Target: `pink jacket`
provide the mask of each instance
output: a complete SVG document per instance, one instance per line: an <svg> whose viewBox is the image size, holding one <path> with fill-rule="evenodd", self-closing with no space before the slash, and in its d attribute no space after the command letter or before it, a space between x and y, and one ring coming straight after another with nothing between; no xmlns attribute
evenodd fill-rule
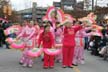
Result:
<svg viewBox="0 0 108 72"><path fill-rule="evenodd" d="M91 36L92 34L92 32L88 33L86 33L86 31L91 29L91 27L88 27L80 30L76 33L76 37L81 38L88 37L86 36Z"/></svg>

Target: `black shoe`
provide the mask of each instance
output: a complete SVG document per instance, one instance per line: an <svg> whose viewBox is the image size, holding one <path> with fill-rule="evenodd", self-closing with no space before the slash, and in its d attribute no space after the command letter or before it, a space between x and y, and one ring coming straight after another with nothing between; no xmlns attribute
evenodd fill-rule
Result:
<svg viewBox="0 0 108 72"><path fill-rule="evenodd" d="M44 61L44 58L42 58L41 61Z"/></svg>
<svg viewBox="0 0 108 72"><path fill-rule="evenodd" d="M68 68L73 68L73 66L68 66Z"/></svg>
<svg viewBox="0 0 108 72"><path fill-rule="evenodd" d="M48 69L48 67L43 67L44 69Z"/></svg>
<svg viewBox="0 0 108 72"><path fill-rule="evenodd" d="M71 64L74 66L79 66L76 64Z"/></svg>
<svg viewBox="0 0 108 72"><path fill-rule="evenodd" d="M68 66L62 66L62 68L66 68Z"/></svg>
<svg viewBox="0 0 108 72"><path fill-rule="evenodd" d="M23 65L23 63L19 62L20 65Z"/></svg>
<svg viewBox="0 0 108 72"><path fill-rule="evenodd" d="M5 48L9 49L11 48L7 47Z"/></svg>
<svg viewBox="0 0 108 72"><path fill-rule="evenodd" d="M52 66L48 68L52 69L55 67Z"/></svg>

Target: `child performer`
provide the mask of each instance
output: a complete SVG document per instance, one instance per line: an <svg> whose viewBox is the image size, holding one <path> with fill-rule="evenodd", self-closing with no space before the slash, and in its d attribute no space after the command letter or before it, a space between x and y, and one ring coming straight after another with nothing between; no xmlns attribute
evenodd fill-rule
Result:
<svg viewBox="0 0 108 72"><path fill-rule="evenodd" d="M54 45L54 39L53 35L50 30L50 25L46 25L45 27L44 25L44 32L41 33L39 37L38 44L39 48L42 43L43 48L52 48ZM46 55L48 54L44 53L44 62L43 66L46 70L48 67L53 68L54 66L54 56Z"/></svg>
<svg viewBox="0 0 108 72"><path fill-rule="evenodd" d="M17 39L21 38L22 36L23 38L23 40L25 44L25 48L23 52L23 54L21 58L20 63L21 64L25 67L28 66L28 67L32 67L33 63L32 57L31 59L27 54L27 52L35 46L34 44L35 42L34 43L35 39L35 28L33 27L34 25L32 24L34 24L32 20L31 22L26 25L22 31L18 36Z"/></svg>
<svg viewBox="0 0 108 72"><path fill-rule="evenodd" d="M66 25L64 29L64 33L63 42L63 51L62 49L63 57L63 63L62 61L63 68L66 68L68 65L69 68L73 68L72 63L74 55L75 39L75 36L76 32L82 28L82 26L81 25L73 26L71 25L73 25L71 21L67 20L65 23Z"/></svg>

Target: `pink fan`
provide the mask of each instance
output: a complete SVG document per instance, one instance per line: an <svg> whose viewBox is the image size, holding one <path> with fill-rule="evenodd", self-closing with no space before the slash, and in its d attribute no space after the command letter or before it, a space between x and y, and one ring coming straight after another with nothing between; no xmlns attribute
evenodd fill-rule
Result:
<svg viewBox="0 0 108 72"><path fill-rule="evenodd" d="M39 57L43 51L43 48L34 48L29 51L28 52L28 56L35 58L33 57Z"/></svg>
<svg viewBox="0 0 108 72"><path fill-rule="evenodd" d="M12 26L8 28L5 30L4 31L5 35L10 35L8 34L16 33L16 34L21 31L21 27L18 25L14 25L16 26Z"/></svg>
<svg viewBox="0 0 108 72"><path fill-rule="evenodd" d="M54 18L56 17L59 22L62 22L64 17L64 14L62 10L60 9L55 10L57 9L56 8L52 6L53 7L49 7L46 14L48 15L46 15L48 19L48 20L53 21ZM55 12L56 10L58 12Z"/></svg>
<svg viewBox="0 0 108 72"><path fill-rule="evenodd" d="M11 48L16 49L21 49L25 47L25 45L23 41L22 40L18 40L16 41L10 45Z"/></svg>
<svg viewBox="0 0 108 72"><path fill-rule="evenodd" d="M15 40L15 38L7 38L6 41L7 42L10 44L14 42Z"/></svg>
<svg viewBox="0 0 108 72"><path fill-rule="evenodd" d="M42 19L43 21L47 21L48 20L47 16L43 16Z"/></svg>
<svg viewBox="0 0 108 72"><path fill-rule="evenodd" d="M44 52L49 55L56 55L60 54L62 50L60 49L46 49L48 48L44 49Z"/></svg>
<svg viewBox="0 0 108 72"><path fill-rule="evenodd" d="M67 19L71 21L76 20L69 14L64 14L64 20L68 20Z"/></svg>

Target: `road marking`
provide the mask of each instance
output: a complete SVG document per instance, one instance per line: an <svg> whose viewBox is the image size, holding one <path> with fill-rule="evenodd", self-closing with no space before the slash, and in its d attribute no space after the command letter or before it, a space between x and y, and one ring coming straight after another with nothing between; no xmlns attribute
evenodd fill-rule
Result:
<svg viewBox="0 0 108 72"><path fill-rule="evenodd" d="M73 70L76 72L80 72L80 70L78 68L74 66Z"/></svg>

